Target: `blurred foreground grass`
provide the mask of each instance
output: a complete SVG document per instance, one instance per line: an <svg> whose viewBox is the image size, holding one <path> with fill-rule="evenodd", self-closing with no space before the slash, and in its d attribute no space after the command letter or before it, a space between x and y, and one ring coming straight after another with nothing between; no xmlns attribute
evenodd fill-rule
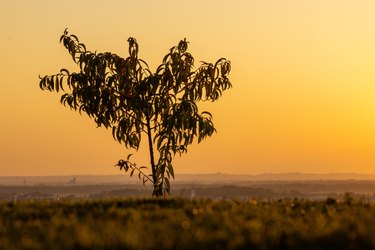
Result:
<svg viewBox="0 0 375 250"><path fill-rule="evenodd" d="M364 201L356 201L349 199L340 202L332 199L321 201L283 200L269 202L256 200L242 201L223 201L175 199L113 199L111 200L89 201L72 200L68 201L38 201L4 202L0 203L0 249L7 249L375 249L375 205Z"/></svg>

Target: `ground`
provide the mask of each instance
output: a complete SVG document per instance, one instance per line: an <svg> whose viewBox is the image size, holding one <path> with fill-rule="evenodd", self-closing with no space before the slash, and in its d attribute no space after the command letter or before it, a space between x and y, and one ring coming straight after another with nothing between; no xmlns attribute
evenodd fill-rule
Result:
<svg viewBox="0 0 375 250"><path fill-rule="evenodd" d="M375 249L375 205L366 201L354 200L349 196L342 200L328 199L324 201L314 201L291 199L268 201L253 199L242 201L232 200L184 199L180 198L160 199L145 198L141 199L129 199L34 201L0 202L0 249L7 249Z"/></svg>

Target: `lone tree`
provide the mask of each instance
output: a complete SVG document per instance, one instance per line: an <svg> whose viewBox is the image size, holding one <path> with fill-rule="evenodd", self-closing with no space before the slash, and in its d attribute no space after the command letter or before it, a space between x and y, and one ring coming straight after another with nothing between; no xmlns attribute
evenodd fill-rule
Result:
<svg viewBox="0 0 375 250"><path fill-rule="evenodd" d="M212 116L209 112L199 112L196 102L203 100L216 101L221 95L224 90L231 88L231 84L228 77L231 67L230 62L224 58L219 59L215 64L203 62L197 69L193 70L194 59L191 54L187 52L188 44L186 40L180 41L177 46L171 48L154 74L151 72L147 63L138 57L139 46L135 38L129 38L129 57L123 58L110 52L98 53L87 50L85 45L74 35L69 35L66 29L61 37L60 41L68 51L79 68L79 72L70 72L66 69L62 69L57 74L40 77L40 89L59 92L61 89L64 93L61 97L61 103L76 111L83 112L93 119L98 126L112 129L113 138L126 147L138 150L143 134L147 137L149 151L151 172L146 172L146 166L138 167L136 163L130 161L131 154L124 160L119 160L116 166L132 175L136 173L143 184L149 181L153 186L153 196L162 196L170 191L170 177L175 178L172 163L173 156L187 152L187 147L194 142L194 137L198 137L198 143L215 132Z"/></svg>

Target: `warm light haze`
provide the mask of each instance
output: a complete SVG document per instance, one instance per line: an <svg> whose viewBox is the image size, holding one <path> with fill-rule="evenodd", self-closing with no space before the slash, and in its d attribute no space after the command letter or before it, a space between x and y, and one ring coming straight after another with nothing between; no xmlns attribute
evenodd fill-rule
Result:
<svg viewBox="0 0 375 250"><path fill-rule="evenodd" d="M375 1L323 0L301 0L281 1L277 0L199 1L144 0L130 1L29 1L0 1L0 71L1 75L0 94L0 176L27 175L120 174L113 164L131 152L112 139L111 132L97 126L88 117L72 111L60 104L60 94L40 90L38 75L56 74L62 67L77 72L77 67L59 40L65 28L79 37L89 50L101 52L108 51L127 57L127 37L135 37L140 45L140 57L149 63L153 71L170 48L185 37L189 42L189 50L196 60L213 62L224 56L232 62L231 80L233 88L225 92L221 99L213 103L200 103L200 109L211 111L218 132L200 144L191 146L186 155L174 158L175 173L211 173L215 172L245 174L296 172L313 173L338 173L351 172L375 174ZM135 159L148 165L148 153L141 149Z"/></svg>

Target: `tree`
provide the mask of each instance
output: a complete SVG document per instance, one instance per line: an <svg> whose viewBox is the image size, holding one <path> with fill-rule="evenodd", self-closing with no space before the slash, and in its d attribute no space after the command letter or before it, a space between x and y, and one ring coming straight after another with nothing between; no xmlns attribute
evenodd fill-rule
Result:
<svg viewBox="0 0 375 250"><path fill-rule="evenodd" d="M85 113L94 120L98 127L103 126L108 129L112 129L113 138L129 149L139 150L142 135L146 135L148 144L151 170L147 174L145 166L138 167L136 163L130 161L131 154L124 160L119 160L116 166L133 176L135 172L144 183L151 182L153 186L153 196L162 196L170 191L170 177L175 178L172 163L173 156L187 152L187 148L198 136L198 143L215 132L212 116L208 111L199 113L197 102L203 100L215 101L221 96L223 91L232 87L228 77L231 67L230 61L223 58L219 59L215 64L203 62L197 69L193 70L194 59L191 54L187 52L188 43L185 39L180 41L177 46L171 48L153 74L147 63L138 57L139 46L135 38L129 38L129 56L124 58L109 52L99 53L86 50L86 46L74 35L69 35L66 29L61 37L60 41L68 51L74 61L79 67L79 72L70 72L66 69L62 69L57 74L40 77L40 89L65 93L61 97L61 103L80 113Z"/></svg>

